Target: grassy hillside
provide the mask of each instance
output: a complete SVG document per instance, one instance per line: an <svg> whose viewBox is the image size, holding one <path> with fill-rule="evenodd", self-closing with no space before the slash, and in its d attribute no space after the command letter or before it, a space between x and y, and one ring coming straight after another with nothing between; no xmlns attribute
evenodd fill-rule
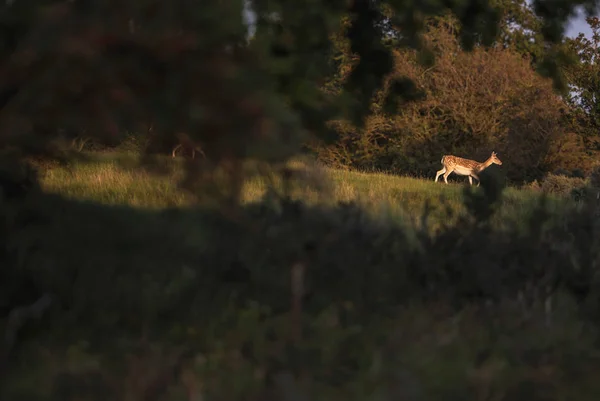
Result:
<svg viewBox="0 0 600 401"><path fill-rule="evenodd" d="M355 201L369 211L375 213L384 212L388 217L396 218L420 216L427 202L436 209L433 213L433 220L449 219L446 207L460 214L463 210L463 192L468 183L465 177L452 176L450 186L440 182L434 183L432 178L416 178L396 176L383 173L365 173L321 168L305 162L292 162L291 165L306 172L300 179L299 185L294 189L294 197L311 204ZM75 199L93 201L108 205L124 205L148 209L158 209L168 207L185 207L191 205L191 199L175 185L179 172L176 166L171 176L159 177L126 167L128 162L133 162L134 156L103 154L95 156L93 161L76 163L67 168L57 167L47 171L43 181L49 191ZM504 193L501 209L496 218L498 224L523 220L539 202L540 193L526 189L507 188ZM263 176L248 181L244 190L244 202L249 203L258 201L264 196L268 183ZM551 198L548 205L551 211L559 212L572 203L565 199ZM315 191L315 183L320 187Z"/></svg>

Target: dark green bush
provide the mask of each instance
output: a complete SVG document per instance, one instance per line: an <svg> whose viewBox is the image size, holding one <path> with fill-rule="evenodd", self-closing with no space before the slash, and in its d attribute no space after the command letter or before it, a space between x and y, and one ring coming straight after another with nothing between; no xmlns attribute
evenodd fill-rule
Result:
<svg viewBox="0 0 600 401"><path fill-rule="evenodd" d="M369 371L374 353L382 352L383 343L399 341L386 328L418 304L425 316L434 317L442 304L443 316L463 316L477 310L471 330L489 330L489 334L514 330L510 337L532 335L537 325L552 316L557 326L583 324L596 328L598 308L598 227L591 206L568 212L559 225L551 223L543 201L524 226L496 230L490 222L502 192L493 180L483 180L480 189L464 188L468 214L431 235L425 228L400 226L384 217L376 219L354 204L341 204L335 207L313 206L277 197L244 207L235 220L211 212L175 210L158 213L106 207L32 193L25 200L3 202L3 234L10 237L2 251L1 309L4 328L9 327L9 312L49 295L55 301L40 319L23 325L7 361L13 369L6 378L6 399L36 392L37 387L19 388L14 379L26 374L20 362L40 358L40 347L50 352L76 352L83 360L94 361L96 368L81 368L43 399L64 399L64 392L76 387L77 380L92 375L105 386L108 372L130 366L133 356L159 358L139 363L181 369L198 354L211 361L212 370L197 374L207 381L207 393L227 399L238 399L225 377L246 377L240 368L263 371L265 378L241 385L245 392L270 388L282 371L309 372L315 383L335 389L338 398ZM557 311L550 316L536 307L554 293ZM435 391L434 381L424 372L415 379L422 391ZM513 341L503 357L515 357L531 346ZM234 361L225 357L223 348L241 352ZM481 347L497 347L500 340L492 336ZM303 284L303 293L294 295L292 282ZM122 381L141 373L129 373L109 379ZM571 374L566 362L557 361L554 366ZM297 268L304 271L303 279L295 276ZM509 390L522 394L516 383ZM592 370L600 367L592 361L587 362ZM441 398L451 388L439 389ZM497 319L509 319L499 328ZM30 380L40 380L30 371Z"/></svg>

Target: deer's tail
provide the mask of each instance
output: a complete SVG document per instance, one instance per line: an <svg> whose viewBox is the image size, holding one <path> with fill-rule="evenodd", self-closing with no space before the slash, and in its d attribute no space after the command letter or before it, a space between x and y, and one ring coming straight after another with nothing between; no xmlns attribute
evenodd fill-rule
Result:
<svg viewBox="0 0 600 401"><path fill-rule="evenodd" d="M441 163L443 166L446 156L443 156L441 160Z"/></svg>

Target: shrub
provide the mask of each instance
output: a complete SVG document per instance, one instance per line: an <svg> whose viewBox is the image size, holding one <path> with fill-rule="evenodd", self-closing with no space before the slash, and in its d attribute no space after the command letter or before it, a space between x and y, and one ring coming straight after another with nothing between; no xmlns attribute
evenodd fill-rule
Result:
<svg viewBox="0 0 600 401"><path fill-rule="evenodd" d="M586 179L577 177L571 177L564 175L548 174L543 179L539 187L541 191L547 194L550 194L562 196L568 196L573 194L574 192L579 193L586 187L588 182Z"/></svg>

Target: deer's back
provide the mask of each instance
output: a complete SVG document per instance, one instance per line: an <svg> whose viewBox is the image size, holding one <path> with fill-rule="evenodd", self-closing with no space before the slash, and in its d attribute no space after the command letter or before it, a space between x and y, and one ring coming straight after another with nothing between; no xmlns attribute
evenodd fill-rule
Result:
<svg viewBox="0 0 600 401"><path fill-rule="evenodd" d="M468 168L472 169L476 169L479 167L480 163L473 160L463 158L451 155L445 155L442 159L442 164L447 167L454 167L459 166Z"/></svg>

